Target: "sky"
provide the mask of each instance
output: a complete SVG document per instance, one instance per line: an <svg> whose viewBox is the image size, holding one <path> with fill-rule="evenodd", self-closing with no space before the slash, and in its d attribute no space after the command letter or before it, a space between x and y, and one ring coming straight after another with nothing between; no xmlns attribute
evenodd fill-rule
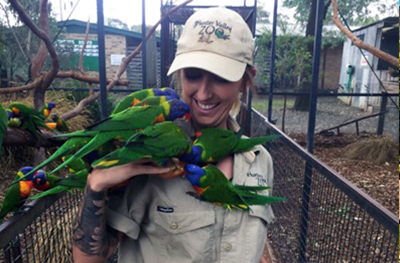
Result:
<svg viewBox="0 0 400 263"><path fill-rule="evenodd" d="M142 0L103 0L103 6L105 19L103 20L106 22L108 18L115 18L119 19L130 27L132 25L138 25L142 23ZM50 0L53 6L53 12L56 16L58 21L62 20L66 20L72 9L75 4L78 4L70 19L75 19L84 21L88 21L89 15L91 23L96 23L97 19L97 0ZM145 6L146 10L146 24L149 25L155 24L160 18L160 8L161 0L146 0ZM188 5L218 5L243 6L245 2L247 6L254 6L254 0L195 0ZM274 4L274 0L263 0L266 11L270 12L271 23ZM293 16L293 11L289 10L290 9L283 10L282 7L278 7L278 12L287 14L290 18ZM63 8L60 10L60 3ZM163 0L164 4L167 0ZM183 2L182 0L177 3Z"/></svg>

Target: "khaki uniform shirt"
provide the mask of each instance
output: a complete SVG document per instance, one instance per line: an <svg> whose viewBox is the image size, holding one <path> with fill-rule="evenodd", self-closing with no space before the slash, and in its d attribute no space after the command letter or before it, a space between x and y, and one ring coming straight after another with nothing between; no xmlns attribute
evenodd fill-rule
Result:
<svg viewBox="0 0 400 263"><path fill-rule="evenodd" d="M263 250L267 233L267 225L275 218L269 205L262 206L256 205L252 206L250 211L243 211L234 208L231 212L223 207L199 200L187 194L188 191L195 192L188 180L180 177L168 180L155 176L136 176L121 195L116 194L110 196L107 212L107 224L118 231L124 233L119 245L119 263L145 263L170 262L177 263L186 262L207 263L218 262L259 263ZM250 152L234 154L234 169L232 183L235 185L272 186L273 180L273 169L271 157L267 151L262 146L256 146ZM229 129L238 130L238 124L231 119Z"/></svg>

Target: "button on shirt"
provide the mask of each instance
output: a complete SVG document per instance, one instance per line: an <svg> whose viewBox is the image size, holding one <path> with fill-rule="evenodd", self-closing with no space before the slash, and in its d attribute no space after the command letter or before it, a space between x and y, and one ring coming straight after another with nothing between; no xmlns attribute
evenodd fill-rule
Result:
<svg viewBox="0 0 400 263"><path fill-rule="evenodd" d="M232 212L222 207L198 200L186 193L195 191L188 180L180 177L168 180L155 176L144 175L133 178L122 195L114 194L109 197L107 212L107 224L124 234L119 245L119 262L125 263L188 262L202 262L206 263L217 262L244 262L248 263L259 262L262 254L267 232L267 224L271 222L274 217L271 207L267 205L263 206L255 205L251 207L251 211L243 211L234 208ZM261 146L256 146L250 152L234 154L234 170L232 182L235 185L253 185L272 186L273 180L272 160L268 152ZM261 194L268 194L267 190Z"/></svg>

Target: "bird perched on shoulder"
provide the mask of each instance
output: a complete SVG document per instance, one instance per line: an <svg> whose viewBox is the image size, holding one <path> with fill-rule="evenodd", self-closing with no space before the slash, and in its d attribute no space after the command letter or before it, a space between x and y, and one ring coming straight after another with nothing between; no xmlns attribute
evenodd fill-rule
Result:
<svg viewBox="0 0 400 263"><path fill-rule="evenodd" d="M47 118L49 117L52 110L52 109L56 107L56 103L52 102L47 102L49 103L45 103L44 107L39 110L40 113Z"/></svg>
<svg viewBox="0 0 400 263"><path fill-rule="evenodd" d="M214 204L220 205L230 210L233 208L244 210L251 210L251 205L261 205L274 203L280 201L285 201L285 198L256 194L259 191L270 189L269 187L259 186L247 186L233 185L217 167L213 165L209 165L202 167L192 164L187 164L185 167L185 175L195 189L195 193L191 192L186 192L190 195L204 201L210 202Z"/></svg>
<svg viewBox="0 0 400 263"><path fill-rule="evenodd" d="M170 121L157 123L147 127L134 135L127 141L125 145L91 164L94 168L107 168L128 163L140 159L148 159L161 166L165 166L172 158L177 157L190 150L191 144L190 138L185 134L183 130Z"/></svg>
<svg viewBox="0 0 400 263"><path fill-rule="evenodd" d="M186 163L201 164L212 163L216 164L222 159L227 156L236 153L248 151L255 146L280 137L280 135L274 135L251 138L242 138L242 130L237 133L230 130L217 128L206 128L199 131L195 134L196 138L193 142L191 153L183 155L180 159Z"/></svg>
<svg viewBox="0 0 400 263"><path fill-rule="evenodd" d="M66 178L61 178L55 175L46 173L42 170L36 171L32 179L33 187L43 192L31 197L30 199L36 199L44 196L56 194L63 191L70 191L75 189L82 190L85 188L87 179L89 173L87 169L84 169L74 174L69 174Z"/></svg>
<svg viewBox="0 0 400 263"><path fill-rule="evenodd" d="M14 212L18 211L21 206L25 203L25 201L29 196L31 192L32 186L32 179L33 175L28 177L27 177L20 181L16 184L11 185L8 189L6 193L3 201L1 207L0 215L0 219L4 218L4 216L10 212ZM30 171L34 168L30 166L25 166L18 171L15 180L23 177Z"/></svg>
<svg viewBox="0 0 400 263"><path fill-rule="evenodd" d="M53 160L69 153L75 152L71 157L52 171L53 173L76 159L82 158L91 152L110 142L117 141L126 141L137 132L155 123L174 120L178 118L189 118L189 107L184 102L175 100L165 102L158 106L138 107L131 107L119 113L110 115L111 116L83 130L68 134L59 135L55 137L69 137L69 139L51 156L35 168L31 173L35 172L48 163Z"/></svg>
<svg viewBox="0 0 400 263"><path fill-rule="evenodd" d="M159 89L155 88L152 88L148 89L143 89L132 93L128 95L118 103L118 104L113 111L112 114L115 114L120 112L135 105L140 102L144 99L148 97L155 96L163 96L167 95L165 92Z"/></svg>
<svg viewBox="0 0 400 263"><path fill-rule="evenodd" d="M148 106L152 105L153 106L157 106L165 102L165 101L169 101L173 99L175 99L171 96L167 96L164 95L160 96L151 96L144 99L140 102L135 105L134 107L137 106Z"/></svg>

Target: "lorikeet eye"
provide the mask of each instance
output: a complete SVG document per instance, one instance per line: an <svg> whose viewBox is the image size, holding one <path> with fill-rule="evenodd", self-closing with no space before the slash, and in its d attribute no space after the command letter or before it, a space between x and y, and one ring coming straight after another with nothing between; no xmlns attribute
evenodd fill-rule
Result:
<svg viewBox="0 0 400 263"><path fill-rule="evenodd" d="M191 175L195 174L192 172L187 173L190 175Z"/></svg>

